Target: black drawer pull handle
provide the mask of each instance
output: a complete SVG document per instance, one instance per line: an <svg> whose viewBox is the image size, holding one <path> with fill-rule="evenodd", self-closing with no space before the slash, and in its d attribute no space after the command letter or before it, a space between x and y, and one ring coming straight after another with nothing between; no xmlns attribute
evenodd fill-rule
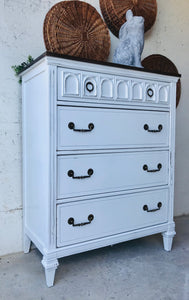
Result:
<svg viewBox="0 0 189 300"><path fill-rule="evenodd" d="M68 220L68 224L74 226L74 227L77 226L82 226L90 224L93 220L94 219L94 215L92 214L91 213L88 217L88 222L84 222L76 224L74 222L74 218L72 217L71 216Z"/></svg>
<svg viewBox="0 0 189 300"><path fill-rule="evenodd" d="M88 125L88 129L75 129L75 124L72 122L71 121L68 125L68 128L74 131L79 132L89 132L93 130L94 129L94 125L95 124L91 123Z"/></svg>
<svg viewBox="0 0 189 300"><path fill-rule="evenodd" d="M148 207L148 205L144 205L143 208L144 211L150 212L154 212L160 210L161 206L162 208L162 204L160 201L157 205L157 208L149 210Z"/></svg>
<svg viewBox="0 0 189 300"><path fill-rule="evenodd" d="M154 92L150 87L147 91L147 95L150 97L153 97L154 93Z"/></svg>
<svg viewBox="0 0 189 300"><path fill-rule="evenodd" d="M158 125L158 129L156 130L150 130L148 124L145 124L144 126L144 130L148 131L149 132L156 133L157 132L161 132L163 128L163 125L161 124Z"/></svg>
<svg viewBox="0 0 189 300"><path fill-rule="evenodd" d="M74 176L74 171L73 170L69 170L67 174L68 176L73 178L74 179L83 179L88 178L92 176L94 172L93 169L88 169L88 175L82 176Z"/></svg>
<svg viewBox="0 0 189 300"><path fill-rule="evenodd" d="M88 92L92 92L94 89L94 84L91 82L87 82L86 87L86 88Z"/></svg>
<svg viewBox="0 0 189 300"><path fill-rule="evenodd" d="M153 173L154 172L159 172L161 170L162 166L162 165L160 162L157 166L157 169L155 169L149 170L147 165L146 164L143 166L143 170L149 172Z"/></svg>

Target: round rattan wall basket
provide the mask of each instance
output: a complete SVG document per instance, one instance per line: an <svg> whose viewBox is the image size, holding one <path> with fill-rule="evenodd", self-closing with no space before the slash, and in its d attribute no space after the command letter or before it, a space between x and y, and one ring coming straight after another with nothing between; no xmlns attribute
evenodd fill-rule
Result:
<svg viewBox="0 0 189 300"><path fill-rule="evenodd" d="M107 26L95 8L89 4L81 1L63 1L56 4L50 9L45 18L43 28L43 32L44 40L47 51L60 54L74 56L87 59L91 59L101 61L105 61L108 57L110 50L110 35Z"/></svg>
<svg viewBox="0 0 189 300"><path fill-rule="evenodd" d="M179 74L177 69L173 62L171 60L164 56L159 54L154 54L145 58L142 62L142 66L146 69L152 71L162 72L164 73L171 74L175 74L175 75ZM181 92L181 83L180 78L177 83L176 100L176 106L178 106L180 100Z"/></svg>
<svg viewBox="0 0 189 300"><path fill-rule="evenodd" d="M153 25L156 19L157 11L157 4L156 0L100 0L100 6L102 14L106 23L108 27L114 35L118 37L119 35L119 30L122 25L126 22L126 18L125 15L127 10L131 9L134 15L137 16L143 16L145 21L144 25L145 29L145 32L150 29Z"/></svg>

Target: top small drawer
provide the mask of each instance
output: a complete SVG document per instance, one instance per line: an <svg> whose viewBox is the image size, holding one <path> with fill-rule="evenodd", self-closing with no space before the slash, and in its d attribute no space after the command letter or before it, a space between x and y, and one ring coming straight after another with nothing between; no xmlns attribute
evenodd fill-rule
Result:
<svg viewBox="0 0 189 300"><path fill-rule="evenodd" d="M122 76L84 71L69 69L58 68L58 100L70 101L77 101L84 102L98 100L102 103L107 103L114 104L118 103L125 104L131 103L135 104L139 103L143 105L152 105L156 104L163 105L169 105L170 92L169 87L169 83L157 82L142 79L130 78Z"/></svg>
<svg viewBox="0 0 189 300"><path fill-rule="evenodd" d="M136 110L100 109L102 108L86 108L58 106L57 132L58 136L57 143L57 150L78 149L95 149L120 148L155 147L166 147L169 143L169 112L140 111Z"/></svg>

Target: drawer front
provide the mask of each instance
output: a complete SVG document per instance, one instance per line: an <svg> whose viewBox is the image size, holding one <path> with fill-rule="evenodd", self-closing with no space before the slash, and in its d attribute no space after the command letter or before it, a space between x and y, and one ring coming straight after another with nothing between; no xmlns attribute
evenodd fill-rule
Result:
<svg viewBox="0 0 189 300"><path fill-rule="evenodd" d="M58 106L58 119L57 130L58 134L57 141L57 150L78 149L120 148L147 147L163 147L168 146L169 140L169 112L163 112L142 111L130 110L118 110L94 108L83 108Z"/></svg>
<svg viewBox="0 0 189 300"><path fill-rule="evenodd" d="M97 102L99 98L102 103L110 103L114 104L118 102L125 104L138 102L142 105L156 104L165 105L169 105L170 91L170 84L165 82L164 83L160 82L146 80L138 78L139 79L116 75L111 75L111 72L106 74L74 69L58 68L58 100L70 101L75 101L84 102L88 101Z"/></svg>
<svg viewBox="0 0 189 300"><path fill-rule="evenodd" d="M93 200L69 203L70 204L62 204L57 206L57 246L59 247L71 244L99 238L145 227L159 224L167 222L168 214L168 189L159 190L141 193L111 197L102 198L97 200ZM74 226L72 225L80 225L81 226Z"/></svg>
<svg viewBox="0 0 189 300"><path fill-rule="evenodd" d="M169 160L168 151L155 151L153 152L119 153L80 155L65 155L57 157L57 198L62 199L72 197L116 191L139 188L164 185L168 184L168 180Z"/></svg>

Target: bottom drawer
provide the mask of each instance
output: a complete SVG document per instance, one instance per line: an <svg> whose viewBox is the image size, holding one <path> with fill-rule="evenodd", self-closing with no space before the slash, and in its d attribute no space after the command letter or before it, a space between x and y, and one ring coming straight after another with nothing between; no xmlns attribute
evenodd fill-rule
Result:
<svg viewBox="0 0 189 300"><path fill-rule="evenodd" d="M94 200L81 201L57 205L57 246L59 247L85 241L104 237L106 236L141 228L166 222L168 218L168 189L162 189L153 191L138 193L123 195L112 197L101 198Z"/></svg>

